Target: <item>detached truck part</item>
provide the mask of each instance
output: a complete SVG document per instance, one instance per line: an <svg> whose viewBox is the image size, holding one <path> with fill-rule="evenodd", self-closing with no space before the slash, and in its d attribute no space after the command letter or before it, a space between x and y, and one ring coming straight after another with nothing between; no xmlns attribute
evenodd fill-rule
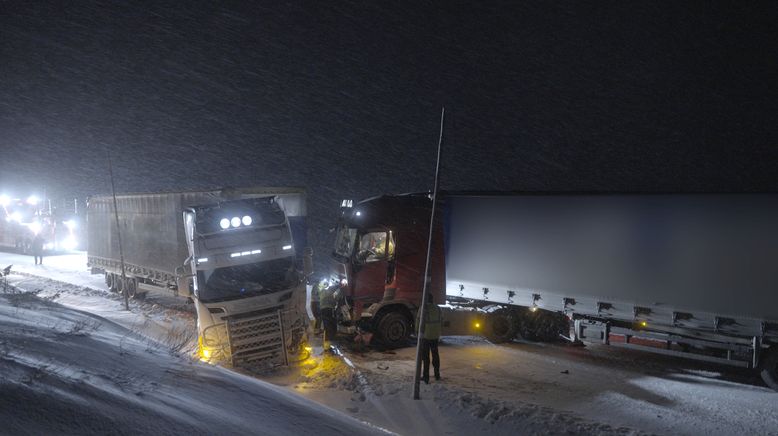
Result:
<svg viewBox="0 0 778 436"><path fill-rule="evenodd" d="M104 274L107 286L118 293L126 289L131 297L138 297L152 290L170 291L192 299L196 308L199 351L202 360L225 362L244 367L270 366L288 363L291 354L297 353L302 345L307 319L305 308L305 283L299 269L303 263L303 253L310 257L310 252L305 248L307 227L305 190L292 188L249 188L203 191L116 195L126 280L122 280L122 268L113 196L91 197L88 202L88 265L94 273Z"/></svg>
<svg viewBox="0 0 778 436"><path fill-rule="evenodd" d="M479 333L496 340L508 340L519 334L534 340L561 336L573 341L591 341L757 369L770 387L778 388L778 194L626 195L548 195L444 192L438 195L439 207L433 230L430 289L439 304L447 300L448 331L458 334ZM403 346L410 335L421 295L431 200L428 194L378 196L355 203L343 201L333 254L336 269L333 280L346 279L346 298L340 328L346 331L369 331L388 346Z"/></svg>

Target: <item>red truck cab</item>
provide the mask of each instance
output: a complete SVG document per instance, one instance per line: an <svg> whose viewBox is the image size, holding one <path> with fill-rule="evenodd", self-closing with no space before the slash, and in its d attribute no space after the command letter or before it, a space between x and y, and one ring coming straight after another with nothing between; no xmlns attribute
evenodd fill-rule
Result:
<svg viewBox="0 0 778 436"><path fill-rule="evenodd" d="M413 329L416 312L421 303L432 201L429 194L404 194L400 195L385 195L366 199L355 204L346 199L341 205L341 215L337 223L335 243L332 255L334 266L334 280L346 279L346 284L342 290L345 300L345 310L340 311L339 330L354 333L371 332L382 345L393 348L406 345ZM429 292L433 295L435 303L441 304L445 302L445 265L441 210L437 209L431 255Z"/></svg>

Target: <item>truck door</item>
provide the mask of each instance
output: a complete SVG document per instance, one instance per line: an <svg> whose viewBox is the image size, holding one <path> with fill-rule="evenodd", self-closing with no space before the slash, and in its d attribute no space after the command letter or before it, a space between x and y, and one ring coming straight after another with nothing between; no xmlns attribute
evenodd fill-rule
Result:
<svg viewBox="0 0 778 436"><path fill-rule="evenodd" d="M379 301L383 298L385 286L391 279L392 270L389 266L394 257L394 242L392 232L382 230L361 234L355 258L354 291L354 295L366 300Z"/></svg>

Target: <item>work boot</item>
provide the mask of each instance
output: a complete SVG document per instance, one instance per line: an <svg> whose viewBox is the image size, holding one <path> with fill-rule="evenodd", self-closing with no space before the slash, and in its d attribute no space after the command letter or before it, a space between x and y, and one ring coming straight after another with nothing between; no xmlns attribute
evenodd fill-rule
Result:
<svg viewBox="0 0 778 436"><path fill-rule="evenodd" d="M422 377L422 381L426 384L429 384L429 378L428 376L426 377Z"/></svg>
<svg viewBox="0 0 778 436"><path fill-rule="evenodd" d="M441 378L440 374L438 373L437 372L434 376L436 381L439 381Z"/></svg>

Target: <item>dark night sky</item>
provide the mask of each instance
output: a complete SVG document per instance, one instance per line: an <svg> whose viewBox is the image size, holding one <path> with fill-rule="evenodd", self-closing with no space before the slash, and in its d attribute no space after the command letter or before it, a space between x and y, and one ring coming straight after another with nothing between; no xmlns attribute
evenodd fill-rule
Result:
<svg viewBox="0 0 778 436"><path fill-rule="evenodd" d="M313 2L309 5L274 2L151 3L146 8L117 2L33 2L0 0L0 190L47 189L57 195L85 195L107 192L106 149L115 155L119 191L169 190L230 185L292 185L309 187L317 246L327 237L317 228L331 225L339 199L431 188L440 106L448 109L442 187L456 189L651 191L778 191L778 2L511 2L479 5L474 2Z"/></svg>

